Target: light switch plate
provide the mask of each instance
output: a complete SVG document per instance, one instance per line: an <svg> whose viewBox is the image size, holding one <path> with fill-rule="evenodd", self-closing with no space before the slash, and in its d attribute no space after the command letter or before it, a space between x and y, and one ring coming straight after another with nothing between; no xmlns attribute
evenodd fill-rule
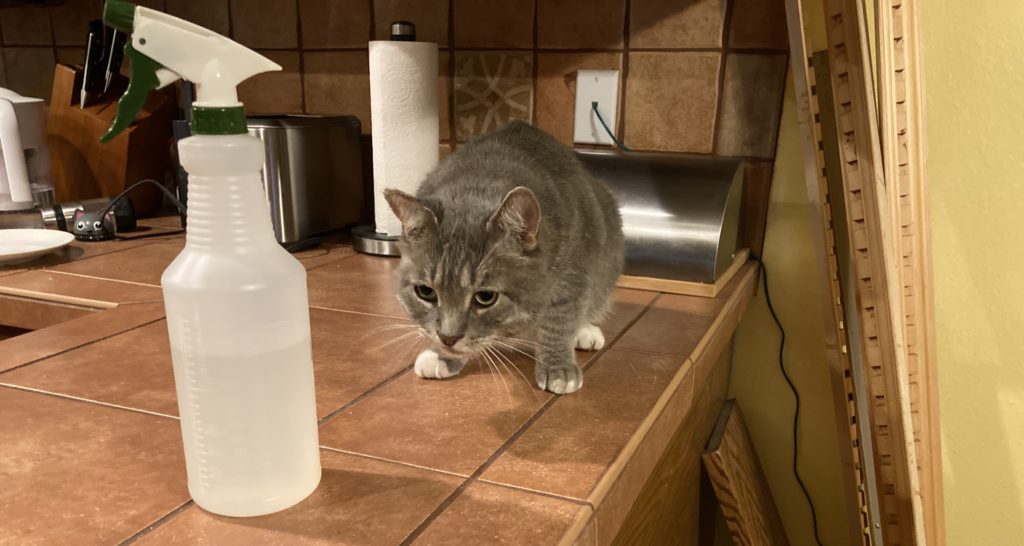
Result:
<svg viewBox="0 0 1024 546"><path fill-rule="evenodd" d="M577 70L574 127L574 143L613 145L613 141L592 110L592 103L596 101L602 117L612 131L615 130L617 119L619 76L619 70Z"/></svg>

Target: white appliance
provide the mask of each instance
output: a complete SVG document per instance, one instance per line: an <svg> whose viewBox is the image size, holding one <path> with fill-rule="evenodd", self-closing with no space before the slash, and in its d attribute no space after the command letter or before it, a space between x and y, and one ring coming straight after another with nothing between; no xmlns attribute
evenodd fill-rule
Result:
<svg viewBox="0 0 1024 546"><path fill-rule="evenodd" d="M44 101L38 98L24 97L8 89L0 88L0 211L22 210L39 206L53 206L54 194L51 172L50 156L46 143Z"/></svg>

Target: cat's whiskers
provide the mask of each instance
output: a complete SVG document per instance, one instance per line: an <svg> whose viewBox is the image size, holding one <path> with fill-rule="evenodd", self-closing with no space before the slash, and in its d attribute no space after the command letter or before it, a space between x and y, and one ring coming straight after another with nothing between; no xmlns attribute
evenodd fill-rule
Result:
<svg viewBox="0 0 1024 546"><path fill-rule="evenodd" d="M494 342L502 346L515 351L532 360L537 361L536 357L510 344L504 342L498 339L493 339Z"/></svg>
<svg viewBox="0 0 1024 546"><path fill-rule="evenodd" d="M420 333L419 331L411 331L405 333L390 340L373 348L373 350L379 350L384 349L398 342Z"/></svg>
<svg viewBox="0 0 1024 546"><path fill-rule="evenodd" d="M499 378L504 386L508 399L509 406L509 410L512 411L514 407L514 405L512 401L511 392L503 376L497 366L488 354L485 347L484 353L481 353L487 360L493 368L497 373Z"/></svg>
<svg viewBox="0 0 1024 546"><path fill-rule="evenodd" d="M483 357L483 354L481 350L477 350L472 355L479 366L483 367L481 363L487 364ZM495 376L494 371L488 363L487 369L492 380L495 390L498 390L497 378Z"/></svg>
<svg viewBox="0 0 1024 546"><path fill-rule="evenodd" d="M523 380L528 392L530 392L536 402L540 402L537 394L533 388L533 385L509 357L510 356L504 354L498 349L494 347L488 347L487 349L499 359L504 359L508 364L506 367L507 370L510 366Z"/></svg>
<svg viewBox="0 0 1024 546"><path fill-rule="evenodd" d="M357 343L365 342L368 338L395 330L418 328L416 324L397 323L395 324L387 324L373 328L361 334L354 339Z"/></svg>

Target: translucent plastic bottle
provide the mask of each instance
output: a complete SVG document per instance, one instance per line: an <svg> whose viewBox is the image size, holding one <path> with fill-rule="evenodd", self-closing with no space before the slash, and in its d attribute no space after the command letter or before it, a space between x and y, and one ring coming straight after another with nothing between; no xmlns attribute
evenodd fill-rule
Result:
<svg viewBox="0 0 1024 546"><path fill-rule="evenodd" d="M199 135L179 141L180 162L189 175L188 229L186 246L164 273L162 279L190 493L197 504L208 511L227 516L255 516L282 510L302 500L315 489L321 477L311 351L311 342L305 269L276 242L259 176L265 153L259 140L249 135Z"/></svg>

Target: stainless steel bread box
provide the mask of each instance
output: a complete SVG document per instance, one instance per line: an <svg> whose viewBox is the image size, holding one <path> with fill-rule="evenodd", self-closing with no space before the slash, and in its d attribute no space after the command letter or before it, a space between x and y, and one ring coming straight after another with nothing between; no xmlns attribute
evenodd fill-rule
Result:
<svg viewBox="0 0 1024 546"><path fill-rule="evenodd" d="M626 240L626 275L713 284L730 266L736 253L742 191L743 170L741 161L721 158L678 156L655 154L578 150L577 155L587 170L593 175L609 184L619 200Z"/></svg>
<svg viewBox="0 0 1024 546"><path fill-rule="evenodd" d="M358 119L350 116L318 116L285 115L281 116L259 116L247 118L248 132L264 141L266 160L261 175L271 212L274 230L278 241L283 244L296 242L312 236L358 223L365 218L366 206L361 143L361 127Z"/></svg>

